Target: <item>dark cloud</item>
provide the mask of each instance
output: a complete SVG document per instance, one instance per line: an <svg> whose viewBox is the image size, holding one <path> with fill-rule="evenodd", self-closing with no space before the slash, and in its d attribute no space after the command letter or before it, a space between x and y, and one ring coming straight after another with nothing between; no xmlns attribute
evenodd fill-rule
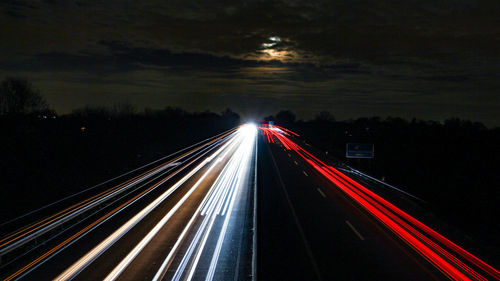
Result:
<svg viewBox="0 0 500 281"><path fill-rule="evenodd" d="M247 58L258 58L262 45L272 36L279 36L283 40L273 48L284 50L293 50L296 54L294 60L319 63L323 61L348 60L354 58L373 61L382 59L412 56L437 58L499 55L500 25L497 19L500 12L499 1L482 0L460 1L392 1L388 0L372 1L366 0L346 1L168 1L115 2L114 1L8 1L1 4L4 12L24 17L14 24L21 31L28 25L43 23L50 31L32 26L31 33L40 32L52 38L58 34L66 38L68 45L81 43L80 48L98 48L101 40L126 42L132 47L140 47L203 52ZM49 40L39 42L41 49L52 44ZM10 28L6 27L7 35L15 36Z"/></svg>
<svg viewBox="0 0 500 281"><path fill-rule="evenodd" d="M203 53L182 52L174 53L168 49L136 47L130 47L125 42L107 41L103 41L100 43L108 48L114 60L118 61L125 64L138 64L156 66L187 66L201 68L239 67L255 65L259 64L259 62L243 60L226 56L216 56L211 54Z"/></svg>
<svg viewBox="0 0 500 281"><path fill-rule="evenodd" d="M113 1L90 0L58 1L10 1L0 3L0 66L0 75L20 74L29 77L37 84L59 111L65 112L89 102L111 103L121 99L133 101L141 106L161 106L171 103L191 109L222 108L230 106L243 111L259 110L267 113L288 107L306 118L321 110L333 110L339 118L366 115L388 115L439 119L454 116L463 116L500 126L498 111L500 82L500 3L496 0L378 0L300 1L296 0L198 1L175 0Z"/></svg>

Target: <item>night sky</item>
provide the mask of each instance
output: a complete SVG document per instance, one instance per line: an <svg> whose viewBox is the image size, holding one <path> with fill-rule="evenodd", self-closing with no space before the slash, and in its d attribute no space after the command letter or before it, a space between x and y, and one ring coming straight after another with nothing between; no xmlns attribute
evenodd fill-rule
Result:
<svg viewBox="0 0 500 281"><path fill-rule="evenodd" d="M324 110L330 111L339 119L373 116L430 119L441 121L452 116L483 122L488 126L500 126L500 0L425 0L249 1L230 0L226 1L127 1L105 0L67 1L23 1L7 0L0 3L0 79L9 76L27 77L60 115L85 105L108 105L129 102L141 109L146 107L158 109L168 105L182 107L190 111L220 111L229 106L244 118L264 116L288 108L305 120Z"/></svg>

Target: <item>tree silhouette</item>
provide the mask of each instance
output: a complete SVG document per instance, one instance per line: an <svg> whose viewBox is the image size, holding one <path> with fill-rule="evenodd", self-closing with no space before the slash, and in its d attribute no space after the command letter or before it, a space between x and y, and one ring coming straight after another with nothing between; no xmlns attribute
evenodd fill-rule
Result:
<svg viewBox="0 0 500 281"><path fill-rule="evenodd" d="M289 110L282 110L276 114L275 118L278 123L285 125L289 125L293 123L294 123L296 118L294 113L293 113Z"/></svg>
<svg viewBox="0 0 500 281"><path fill-rule="evenodd" d="M334 116L331 112L327 111L321 111L315 116L314 121L319 122L333 122L335 121L335 117Z"/></svg>
<svg viewBox="0 0 500 281"><path fill-rule="evenodd" d="M112 112L115 117L132 117L137 114L137 108L132 104L128 102L124 102L120 103L115 103L112 108Z"/></svg>
<svg viewBox="0 0 500 281"><path fill-rule="evenodd" d="M7 77L2 82L0 86L0 114L3 115L31 114L49 110L48 106L45 100L41 95L38 89L34 89L31 83L26 79L17 77Z"/></svg>
<svg viewBox="0 0 500 281"><path fill-rule="evenodd" d="M229 108L226 108L225 110L221 112L221 117L232 120L235 122L239 122L240 120L240 116Z"/></svg>

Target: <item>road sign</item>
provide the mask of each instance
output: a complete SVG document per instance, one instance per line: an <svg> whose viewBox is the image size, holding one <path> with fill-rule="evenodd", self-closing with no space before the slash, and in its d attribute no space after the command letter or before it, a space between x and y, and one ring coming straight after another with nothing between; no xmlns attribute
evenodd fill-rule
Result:
<svg viewBox="0 0 500 281"><path fill-rule="evenodd" d="M346 146L346 158L374 158L374 146L373 144L361 143L347 143Z"/></svg>

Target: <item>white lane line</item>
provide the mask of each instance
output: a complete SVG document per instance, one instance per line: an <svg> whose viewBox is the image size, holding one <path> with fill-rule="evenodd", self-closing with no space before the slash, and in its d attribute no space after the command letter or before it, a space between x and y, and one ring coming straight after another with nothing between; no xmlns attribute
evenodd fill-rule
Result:
<svg viewBox="0 0 500 281"><path fill-rule="evenodd" d="M292 154L288 153L288 156L291 157L291 155Z"/></svg>
<svg viewBox="0 0 500 281"><path fill-rule="evenodd" d="M308 175L304 170L303 173L305 176L309 176Z"/></svg>
<svg viewBox="0 0 500 281"><path fill-rule="evenodd" d="M324 192L319 188L317 188L317 190L322 196L322 197L326 198L326 196Z"/></svg>
<svg viewBox="0 0 500 281"><path fill-rule="evenodd" d="M298 162L296 161L293 162L297 165L298 165Z"/></svg>
<svg viewBox="0 0 500 281"><path fill-rule="evenodd" d="M347 219L345 222L358 237L359 238L360 238L363 242L364 238L354 227Z"/></svg>
<svg viewBox="0 0 500 281"><path fill-rule="evenodd" d="M321 281L323 280L320 273L318 265L315 259L304 232L296 213L282 178L275 159L269 147L268 148L268 152L270 153L272 161L274 165L274 169L277 175L279 182L279 184L282 190L291 213L293 217L299 233L300 237L302 238L303 244L312 266L313 266L316 277L315 279Z"/></svg>

